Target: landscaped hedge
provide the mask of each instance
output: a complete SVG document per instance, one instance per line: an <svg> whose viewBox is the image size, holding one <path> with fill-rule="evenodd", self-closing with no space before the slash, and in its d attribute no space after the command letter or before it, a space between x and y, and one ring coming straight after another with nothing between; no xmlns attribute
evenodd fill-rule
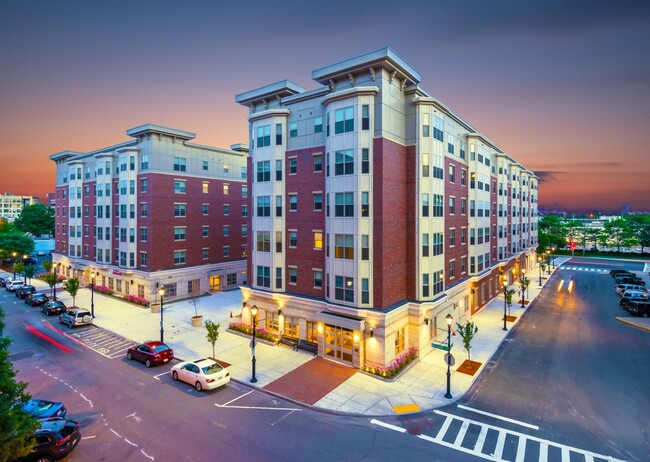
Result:
<svg viewBox="0 0 650 462"><path fill-rule="evenodd" d="M388 366L376 366L368 365L364 366L362 370L369 373L383 377L390 378L394 377L410 363L417 358L417 350L415 347L411 347L406 351L397 356Z"/></svg>
<svg viewBox="0 0 650 462"><path fill-rule="evenodd" d="M253 328L251 325L240 322L233 322L229 324L229 329L246 334L252 336L253 332ZM265 340L272 342L277 342L279 337L275 334L270 332L263 328L256 329L256 337Z"/></svg>

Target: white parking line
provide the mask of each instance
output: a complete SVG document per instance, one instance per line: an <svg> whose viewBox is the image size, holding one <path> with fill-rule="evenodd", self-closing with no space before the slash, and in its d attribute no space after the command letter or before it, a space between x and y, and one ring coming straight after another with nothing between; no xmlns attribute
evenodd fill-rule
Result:
<svg viewBox="0 0 650 462"><path fill-rule="evenodd" d="M170 373L170 371L167 371L165 372L154 376L153 378L157 380L160 380L159 376L160 377L162 376Z"/></svg>
<svg viewBox="0 0 650 462"><path fill-rule="evenodd" d="M89 439L93 439L96 438L96 435L92 435L94 436L90 436L82 437L81 440Z"/></svg>
<svg viewBox="0 0 650 462"><path fill-rule="evenodd" d="M473 412L494 418L512 423L532 429L539 430L538 426L530 424L517 420L502 416L494 414L484 411L466 406L462 405L457 405L458 408Z"/></svg>
<svg viewBox="0 0 650 462"><path fill-rule="evenodd" d="M401 433L405 433L407 429L400 427L398 427L375 419L371 419L370 423L381 426L385 428L393 430Z"/></svg>

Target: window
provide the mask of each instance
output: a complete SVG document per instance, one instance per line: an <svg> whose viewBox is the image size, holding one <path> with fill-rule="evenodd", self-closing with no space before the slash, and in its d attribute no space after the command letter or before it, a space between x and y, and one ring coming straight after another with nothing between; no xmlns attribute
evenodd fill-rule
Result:
<svg viewBox="0 0 650 462"><path fill-rule="evenodd" d="M258 286L270 288L270 267L261 266L257 266L257 281L256 281Z"/></svg>
<svg viewBox="0 0 650 462"><path fill-rule="evenodd" d="M242 217L247 217L248 215L248 206L246 205L242 205L242 214L241 212Z"/></svg>
<svg viewBox="0 0 650 462"><path fill-rule="evenodd" d="M369 193L367 192L362 192L361 195L361 217L369 217Z"/></svg>
<svg viewBox="0 0 650 462"><path fill-rule="evenodd" d="M365 260L365 261L369 260L369 235L361 235L361 260Z"/></svg>
<svg viewBox="0 0 650 462"><path fill-rule="evenodd" d="M202 161L202 170L204 171L208 171L209 165L208 161L204 161L206 160Z"/></svg>
<svg viewBox="0 0 650 462"><path fill-rule="evenodd" d="M335 152L335 175L346 175L354 173L354 158L353 149L348 149L350 150L338 151Z"/></svg>
<svg viewBox="0 0 650 462"><path fill-rule="evenodd" d="M177 217L185 217L186 215L186 204L182 203L175 203L174 206L174 216Z"/></svg>
<svg viewBox="0 0 650 462"><path fill-rule="evenodd" d="M422 176L425 177L429 177L430 173L430 167L429 154L427 153L423 153L422 156Z"/></svg>
<svg viewBox="0 0 650 462"><path fill-rule="evenodd" d="M448 176L450 184L451 183L455 183L455 166L453 165L449 165L449 171Z"/></svg>
<svg viewBox="0 0 650 462"><path fill-rule="evenodd" d="M145 227L141 227L140 230L140 241L145 242L147 241L148 237L148 229ZM101 231L101 228L100 229Z"/></svg>
<svg viewBox="0 0 650 462"><path fill-rule="evenodd" d="M395 333L395 339L394 344L395 348L394 351L396 356L402 352L404 351L405 345L405 328L402 328Z"/></svg>
<svg viewBox="0 0 650 462"><path fill-rule="evenodd" d="M246 225L241 225L241 233L242 237L247 237L248 233L248 226Z"/></svg>
<svg viewBox="0 0 650 462"><path fill-rule="evenodd" d="M363 174L368 174L369 172L369 149L367 148L363 148L362 151L361 172Z"/></svg>
<svg viewBox="0 0 650 462"><path fill-rule="evenodd" d="M450 278L454 278L455 276L455 260L451 260L449 263L448 277Z"/></svg>
<svg viewBox="0 0 650 462"><path fill-rule="evenodd" d="M434 288L433 294L435 295L442 292L444 288L443 271L439 271L441 272L437 272L433 273L433 290Z"/></svg>
<svg viewBox="0 0 650 462"><path fill-rule="evenodd" d="M257 251L264 252L270 252L270 231L257 231Z"/></svg>
<svg viewBox="0 0 650 462"><path fill-rule="evenodd" d="M426 233L422 235L422 256L427 258L430 254L430 250L429 235L430 234Z"/></svg>
<svg viewBox="0 0 650 462"><path fill-rule="evenodd" d="M369 105L362 105L362 125L361 129L364 130L369 130L369 122L370 118L369 113Z"/></svg>
<svg viewBox="0 0 650 462"><path fill-rule="evenodd" d="M465 274L466 272L467 261L467 257L466 256L462 256L461 259L461 274Z"/></svg>
<svg viewBox="0 0 650 462"><path fill-rule="evenodd" d="M275 176L275 180L278 181L282 181L283 161L281 160L276 160L275 171L276 175Z"/></svg>
<svg viewBox="0 0 650 462"><path fill-rule="evenodd" d="M186 262L186 253L185 249L180 251L174 251L174 264L185 264Z"/></svg>
<svg viewBox="0 0 650 462"><path fill-rule="evenodd" d="M354 285L353 278L340 276L335 276L335 299L347 302L354 302Z"/></svg>
<svg viewBox="0 0 650 462"><path fill-rule="evenodd" d="M270 146L270 125L263 126L257 127L257 143L256 147L259 148Z"/></svg>
<svg viewBox="0 0 650 462"><path fill-rule="evenodd" d="M277 197L276 195L275 213L275 216L278 217L282 217L282 196L278 195Z"/></svg>
<svg viewBox="0 0 650 462"><path fill-rule="evenodd" d="M343 259L347 259L354 260L354 235L348 234L335 234L335 258Z"/></svg>
<svg viewBox="0 0 650 462"><path fill-rule="evenodd" d="M322 154L315 154L317 155L313 155L312 159L313 163L313 171L316 172L321 172L323 168L322 161Z"/></svg>
<svg viewBox="0 0 650 462"><path fill-rule="evenodd" d="M283 131L282 124L276 124L275 127L276 128L275 135L275 144L278 145L282 145L283 139Z"/></svg>
<svg viewBox="0 0 650 462"><path fill-rule="evenodd" d="M186 181L184 180L175 180L174 183L174 192L183 194L186 193Z"/></svg>
<svg viewBox="0 0 650 462"><path fill-rule="evenodd" d="M204 226L206 225L202 226L202 237L209 237L209 226Z"/></svg>
<svg viewBox="0 0 650 462"><path fill-rule="evenodd" d="M241 179L247 179L247 168L245 167L241 167L241 171L240 175Z"/></svg>
<svg viewBox="0 0 650 462"><path fill-rule="evenodd" d="M229 216L229 212L230 208L229 204L224 204L223 207L223 215L225 216Z"/></svg>
<svg viewBox="0 0 650 462"><path fill-rule="evenodd" d="M461 213L462 215L466 215L467 211L466 209L467 207L467 200L464 198L462 198L461 201Z"/></svg>
<svg viewBox="0 0 650 462"><path fill-rule="evenodd" d="M321 133L323 130L323 121L322 117L316 117L314 120L314 133Z"/></svg>
<svg viewBox="0 0 650 462"><path fill-rule="evenodd" d="M354 131L354 127L353 106L335 110L335 134L339 134L346 133Z"/></svg>
<svg viewBox="0 0 650 462"><path fill-rule="evenodd" d="M282 253L282 243L283 241L282 236L282 232L280 231L276 231L275 236L275 252L278 253Z"/></svg>
<svg viewBox="0 0 650 462"><path fill-rule="evenodd" d="M448 232L448 243L450 247L455 245L455 229L450 229Z"/></svg>
<svg viewBox="0 0 650 462"><path fill-rule="evenodd" d="M293 285L297 284L297 268L293 267L290 267L289 270L289 283Z"/></svg>
<svg viewBox="0 0 650 462"><path fill-rule="evenodd" d="M209 213L209 204L202 204L202 214L204 215L208 215Z"/></svg>
<svg viewBox="0 0 650 462"><path fill-rule="evenodd" d="M174 227L174 239L175 241L179 241L186 240L186 227Z"/></svg>
<svg viewBox="0 0 650 462"><path fill-rule="evenodd" d="M438 179L443 180L443 162L442 158L438 156L434 156L433 161L433 177Z"/></svg>
<svg viewBox="0 0 650 462"><path fill-rule="evenodd" d="M323 275L322 271L318 270L314 270L313 273L313 287L321 289L323 284Z"/></svg>
<svg viewBox="0 0 650 462"><path fill-rule="evenodd" d="M314 244L313 248L318 250L322 250L323 246L323 233L319 231L315 231L317 232L313 232L313 240Z"/></svg>
<svg viewBox="0 0 650 462"><path fill-rule="evenodd" d="M297 173L297 158L294 157L289 159L289 174L294 175Z"/></svg>
<svg viewBox="0 0 650 462"><path fill-rule="evenodd" d="M293 248L297 248L298 233L297 231L289 231L289 247Z"/></svg>
<svg viewBox="0 0 650 462"><path fill-rule="evenodd" d="M270 161L262 161L257 163L257 182L266 182L270 181Z"/></svg>
<svg viewBox="0 0 650 462"><path fill-rule="evenodd" d="M322 211L323 205L323 198L322 193L314 193L313 196L313 210L316 211Z"/></svg>
<svg viewBox="0 0 650 462"><path fill-rule="evenodd" d="M433 137L437 140L443 142L444 123L442 119L434 115L434 122Z"/></svg>
<svg viewBox="0 0 650 462"><path fill-rule="evenodd" d="M244 198L248 197L248 187L246 186L242 186L241 193L242 191L242 198Z"/></svg>
<svg viewBox="0 0 650 462"><path fill-rule="evenodd" d="M289 209L291 211L297 211L298 197L296 194L290 194L289 197L290 206Z"/></svg>
<svg viewBox="0 0 650 462"><path fill-rule="evenodd" d="M229 225L223 225L223 237L229 237Z"/></svg>
<svg viewBox="0 0 650 462"><path fill-rule="evenodd" d="M454 215L455 213L455 201L456 201L455 197L449 197L449 213L450 215Z"/></svg>
<svg viewBox="0 0 650 462"><path fill-rule="evenodd" d="M173 169L174 171L178 171L185 172L186 170L186 158L176 157L174 157Z"/></svg>
<svg viewBox="0 0 650 462"><path fill-rule="evenodd" d="M443 204L443 195L433 194L433 215L431 216L438 217L443 217L444 215Z"/></svg>
<svg viewBox="0 0 650 462"><path fill-rule="evenodd" d="M423 276L422 283L422 297L425 298L430 297L430 275L426 273L425 273L421 276Z"/></svg>
<svg viewBox="0 0 650 462"><path fill-rule="evenodd" d="M229 257L229 246L223 246L223 257Z"/></svg>
<svg viewBox="0 0 650 462"><path fill-rule="evenodd" d="M257 217L270 217L270 196L259 196L257 199Z"/></svg>
<svg viewBox="0 0 650 462"><path fill-rule="evenodd" d="M429 215L429 194L427 193L423 193L422 198L422 216L424 217L428 217Z"/></svg>
<svg viewBox="0 0 650 462"><path fill-rule="evenodd" d="M297 123L294 122L289 124L289 136L290 138L294 138L298 136L298 128Z"/></svg>
<svg viewBox="0 0 650 462"><path fill-rule="evenodd" d="M430 135L430 129L429 114L422 114L422 137L429 137Z"/></svg>
<svg viewBox="0 0 650 462"><path fill-rule="evenodd" d="M433 233L432 238L433 236L433 255L442 255L443 253L443 233Z"/></svg>
<svg viewBox="0 0 650 462"><path fill-rule="evenodd" d="M282 268L277 267L275 273L275 283L276 289L282 289Z"/></svg>
<svg viewBox="0 0 650 462"><path fill-rule="evenodd" d="M461 244L466 244L467 236L467 229L465 228L461 228Z"/></svg>
<svg viewBox="0 0 650 462"><path fill-rule="evenodd" d="M353 193L349 192L350 193L335 193L335 217L354 217L354 198Z"/></svg>
<svg viewBox="0 0 650 462"><path fill-rule="evenodd" d="M205 193L209 193L209 182L207 181L203 181L202 184L202 192Z"/></svg>
<svg viewBox="0 0 650 462"><path fill-rule="evenodd" d="M225 195L229 195L229 185L228 183L224 183L223 186L223 194ZM244 192L244 187L245 186L242 186L242 196ZM245 197L244 195L243 197Z"/></svg>
<svg viewBox="0 0 650 462"><path fill-rule="evenodd" d="M467 171L463 169L462 168L461 173L460 182L462 186L466 186L467 184Z"/></svg>

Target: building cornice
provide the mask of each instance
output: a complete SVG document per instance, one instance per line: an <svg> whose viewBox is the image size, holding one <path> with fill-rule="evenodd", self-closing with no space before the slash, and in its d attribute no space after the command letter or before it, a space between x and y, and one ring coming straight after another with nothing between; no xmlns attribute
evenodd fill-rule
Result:
<svg viewBox="0 0 650 462"><path fill-rule="evenodd" d="M249 116L248 121L250 123L262 119L275 116L288 117L291 112L289 109L281 109L277 108L275 109L270 109L259 112L253 113Z"/></svg>
<svg viewBox="0 0 650 462"><path fill-rule="evenodd" d="M326 96L321 100L321 104L325 106L335 101L355 96L369 95L376 96L379 92L379 88L375 86L361 86L357 87L351 87L344 90L339 91L331 93Z"/></svg>

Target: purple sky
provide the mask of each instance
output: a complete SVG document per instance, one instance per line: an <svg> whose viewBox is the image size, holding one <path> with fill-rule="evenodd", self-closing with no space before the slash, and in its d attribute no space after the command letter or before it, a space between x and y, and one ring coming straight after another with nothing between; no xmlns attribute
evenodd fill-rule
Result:
<svg viewBox="0 0 650 462"><path fill-rule="evenodd" d="M247 111L233 102L235 94L286 78L310 89L318 87L309 77L314 69L385 46L389 46L423 75L422 86L449 106L507 152L541 176L540 206L573 209L619 210L624 201L635 210L650 210L650 158L645 138L650 126L650 1L413 1L409 2L297 1L113 1L109 2L4 0L0 1L0 159L0 192L42 196L54 189L54 169L48 155L66 149L88 151L127 140L124 130L145 123L156 123L195 132L199 143L224 147L247 140Z"/></svg>

